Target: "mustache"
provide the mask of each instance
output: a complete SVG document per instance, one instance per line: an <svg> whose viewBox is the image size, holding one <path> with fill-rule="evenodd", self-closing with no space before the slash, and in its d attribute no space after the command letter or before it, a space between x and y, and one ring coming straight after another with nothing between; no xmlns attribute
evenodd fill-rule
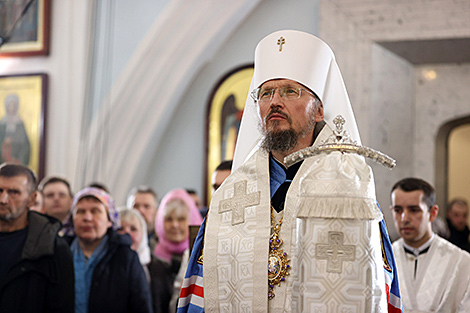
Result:
<svg viewBox="0 0 470 313"><path fill-rule="evenodd" d="M265 118L265 123L267 122L272 115L277 114L281 115L286 118L286 120L290 123L292 123L292 121L291 117L287 114L276 108L272 108L268 114Z"/></svg>

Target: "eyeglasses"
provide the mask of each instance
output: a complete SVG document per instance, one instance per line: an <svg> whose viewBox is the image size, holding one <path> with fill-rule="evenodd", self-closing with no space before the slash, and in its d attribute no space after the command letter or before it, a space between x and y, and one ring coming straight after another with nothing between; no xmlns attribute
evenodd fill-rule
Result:
<svg viewBox="0 0 470 313"><path fill-rule="evenodd" d="M280 97L284 98L286 100L294 100L299 99L302 95L302 90L313 96L315 95L308 90L303 88L297 88L286 86L285 87L269 89L261 88L257 88L251 91L251 97L259 103L264 104L271 101L274 95L276 90L279 90Z"/></svg>

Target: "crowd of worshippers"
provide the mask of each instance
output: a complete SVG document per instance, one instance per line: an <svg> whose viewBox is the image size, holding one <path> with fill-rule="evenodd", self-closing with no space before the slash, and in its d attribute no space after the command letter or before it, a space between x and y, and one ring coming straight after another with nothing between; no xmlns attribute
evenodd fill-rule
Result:
<svg viewBox="0 0 470 313"><path fill-rule="evenodd" d="M132 189L125 207L117 208L107 188L103 184L93 183L73 195L69 182L63 177L47 177L40 182L36 191L36 176L29 168L19 165L3 164L0 168L0 247L2 254L0 261L0 312L176 312L179 293L189 257L189 226L200 226L207 211L193 190L173 189L160 200L154 190L148 186ZM431 229L431 222L435 221L438 214L433 187L423 180L408 177L395 184L391 192L391 209L395 224L402 238L393 243L404 307L414 308L438 301L428 288L440 288L441 282L450 280L445 290L454 295L455 307L467 298L468 281L449 279L453 272L463 273L470 270L470 255L436 235ZM468 205L464 199L456 199L449 204L446 227L448 240L457 238L456 245L467 250L469 229L467 225ZM216 168L213 177L214 188L218 188L230 173L231 160ZM435 267L448 267L437 276ZM419 280L422 286L415 284Z"/></svg>
<svg viewBox="0 0 470 313"><path fill-rule="evenodd" d="M92 183L74 194L66 178L55 176L47 177L38 183L35 173L26 166L3 163L0 167L0 296L0 312L175 312L181 285L189 257L189 227L200 226L207 211L194 190L173 189L160 200L155 191L147 186L136 187L130 193L125 206L117 207L106 186L99 183ZM230 173L231 161L225 161L213 172L214 186L218 186Z"/></svg>
<svg viewBox="0 0 470 313"><path fill-rule="evenodd" d="M36 175L28 168L20 165L4 164L0 167L0 247L2 254L0 261L0 312L176 312L179 293L189 257L189 226L200 226L207 211L193 190L173 189L160 200L151 187L139 187L132 190L125 207L117 208L107 188L103 184L93 183L73 195L69 182L63 177L46 177L37 186ZM433 186L417 178L407 178L393 185L391 196L391 209L395 224L402 238L393 244L399 274L400 286L405 307L425 301L431 303L440 299L428 298L430 286L440 287L440 276L444 282L454 270L462 273L470 270L470 255L431 232L431 222L435 221L438 214ZM469 230L467 225L468 205L464 199L456 199L449 204L445 235L463 249L468 249ZM447 288L455 296L456 306L466 297L468 283L456 279ZM227 161L217 168L213 176L214 188L218 188L230 173L231 162ZM433 266L449 266L437 277ZM416 280L426 282L422 289L415 285ZM441 254L447 255L447 259L437 258ZM435 247L429 251L433 242Z"/></svg>

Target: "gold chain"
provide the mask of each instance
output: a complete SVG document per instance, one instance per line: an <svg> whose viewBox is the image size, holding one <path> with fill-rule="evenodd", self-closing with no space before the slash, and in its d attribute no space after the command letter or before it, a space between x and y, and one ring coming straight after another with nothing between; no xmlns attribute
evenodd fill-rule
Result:
<svg viewBox="0 0 470 313"><path fill-rule="evenodd" d="M281 249L283 242L279 235L283 219L284 213L276 226L274 215L274 209L271 205L271 222L273 229L273 233L270 237L269 243L270 249L268 264L268 299L270 300L275 297L274 289L275 285L280 285L285 279L289 274L290 265L288 264L290 260L289 260L286 252Z"/></svg>
<svg viewBox="0 0 470 313"><path fill-rule="evenodd" d="M271 219L273 230L275 234L279 235L280 230L283 220L283 218L284 212L278 224L276 225L275 221L274 212L275 209L271 206Z"/></svg>

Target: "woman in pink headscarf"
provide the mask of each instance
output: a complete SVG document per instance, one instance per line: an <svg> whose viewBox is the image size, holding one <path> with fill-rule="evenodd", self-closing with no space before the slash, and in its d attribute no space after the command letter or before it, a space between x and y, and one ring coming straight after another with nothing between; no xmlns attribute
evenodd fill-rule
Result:
<svg viewBox="0 0 470 313"><path fill-rule="evenodd" d="M202 222L202 218L194 201L188 193L182 189L174 189L165 195L160 204L155 221L155 229L159 240L153 252L154 259L149 267L151 279L151 286L155 313L162 312L175 312L178 295L181 285L181 281L177 277L183 277L187 264L189 256L189 225L195 225L199 226Z"/></svg>

